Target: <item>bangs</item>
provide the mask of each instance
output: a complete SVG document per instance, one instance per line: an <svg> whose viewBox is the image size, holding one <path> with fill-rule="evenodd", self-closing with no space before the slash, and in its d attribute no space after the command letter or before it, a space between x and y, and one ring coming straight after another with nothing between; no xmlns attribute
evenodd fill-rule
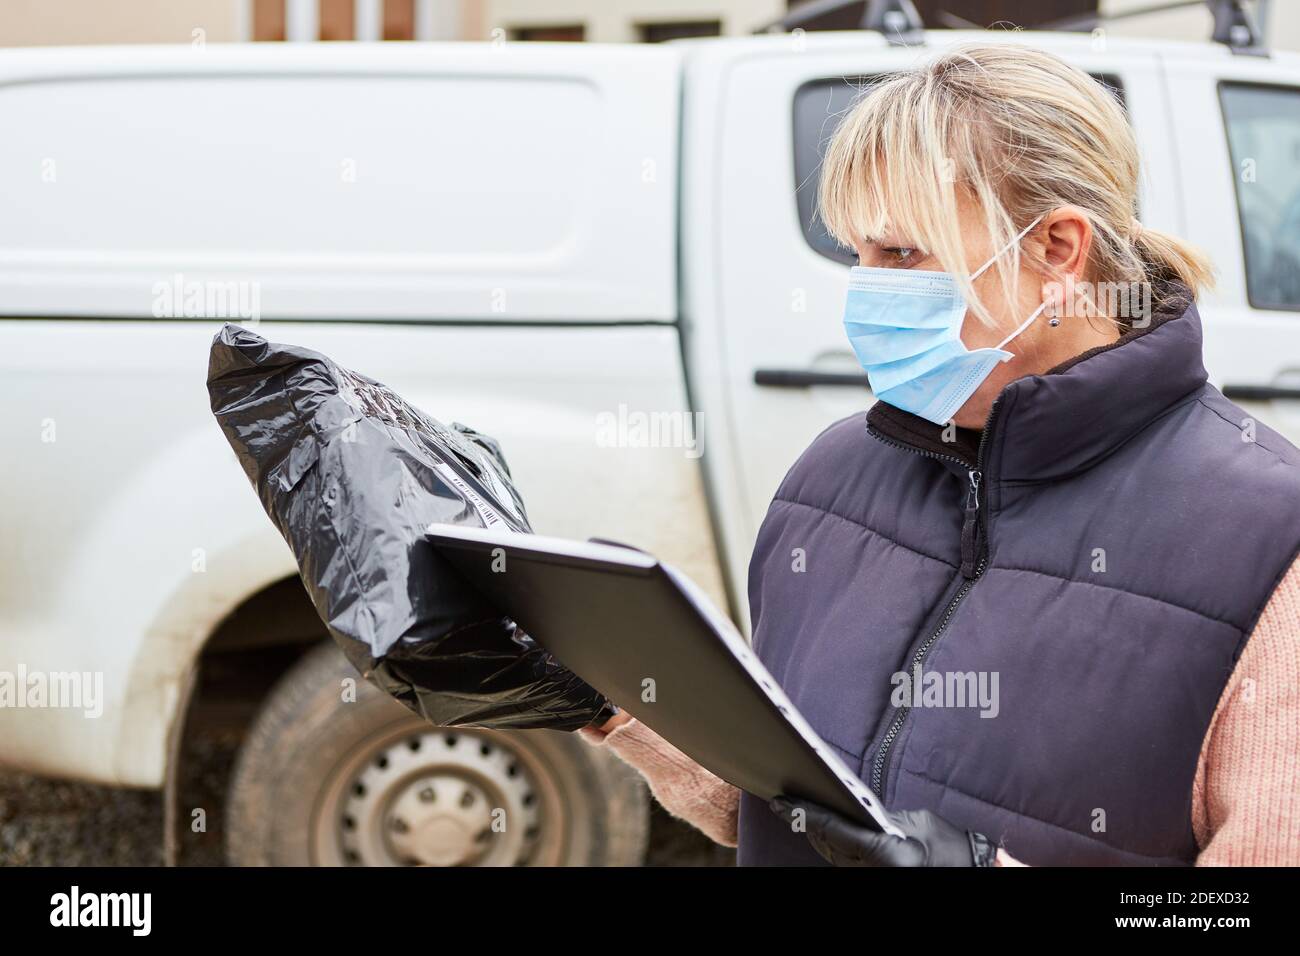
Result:
<svg viewBox="0 0 1300 956"><path fill-rule="evenodd" d="M931 110L929 123L915 106L911 88L917 86L917 77L903 73L874 86L845 117L835 133L824 157L818 197L818 213L829 234L841 245L850 248L863 239L876 239L890 232L902 235L931 254L945 245L949 230L959 237L953 163L943 147L944 140ZM952 230L944 229L945 222L954 225Z"/></svg>

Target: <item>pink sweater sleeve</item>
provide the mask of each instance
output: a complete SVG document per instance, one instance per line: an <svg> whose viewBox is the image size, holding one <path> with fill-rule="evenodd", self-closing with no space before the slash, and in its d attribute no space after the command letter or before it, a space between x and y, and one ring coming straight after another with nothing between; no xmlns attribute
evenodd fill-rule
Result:
<svg viewBox="0 0 1300 956"><path fill-rule="evenodd" d="M712 840L725 846L736 847L739 790L701 766L639 721L632 719L606 734L590 729L580 730L582 737L593 745L608 747L621 759L640 772L647 782L653 795L668 812L697 828Z"/></svg>
<svg viewBox="0 0 1300 956"><path fill-rule="evenodd" d="M1261 615L1218 704L1203 745L1193 788L1193 829L1201 850L1196 865L1300 865L1300 558L1284 576Z"/></svg>

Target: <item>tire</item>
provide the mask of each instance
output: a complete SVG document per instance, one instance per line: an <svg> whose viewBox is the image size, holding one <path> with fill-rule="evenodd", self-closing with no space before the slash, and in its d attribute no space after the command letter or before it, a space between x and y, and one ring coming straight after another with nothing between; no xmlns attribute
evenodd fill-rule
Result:
<svg viewBox="0 0 1300 956"><path fill-rule="evenodd" d="M360 677L331 643L309 651L271 690L243 743L231 781L226 815L227 859L231 865L308 866L349 865L639 865L644 858L648 833L648 793L637 772L570 734L550 731L490 731L433 727ZM355 680L355 701L344 702L342 680Z"/></svg>

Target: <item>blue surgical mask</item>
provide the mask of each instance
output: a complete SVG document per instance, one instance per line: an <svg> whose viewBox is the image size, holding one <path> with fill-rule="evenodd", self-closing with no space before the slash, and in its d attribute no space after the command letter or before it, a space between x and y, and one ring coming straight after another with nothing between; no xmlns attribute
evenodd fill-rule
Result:
<svg viewBox="0 0 1300 956"><path fill-rule="evenodd" d="M967 349L959 337L967 306L952 273L854 266L851 270L844 320L849 340L868 377L872 390L878 399L939 425L946 424L999 364L1014 357L1002 348L1027 328L1046 306L1041 304L1021 325L994 348ZM1038 217L970 277L976 279L1038 224Z"/></svg>

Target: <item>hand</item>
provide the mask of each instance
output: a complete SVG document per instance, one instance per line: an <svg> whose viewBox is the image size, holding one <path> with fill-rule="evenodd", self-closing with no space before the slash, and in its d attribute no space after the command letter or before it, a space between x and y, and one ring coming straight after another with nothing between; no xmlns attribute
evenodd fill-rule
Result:
<svg viewBox="0 0 1300 956"><path fill-rule="evenodd" d="M928 810L889 812L890 819L906 836L901 838L861 826L832 811L811 802L777 797L768 804L773 812L797 829L800 824L812 847L826 860L836 866L901 867L938 867L942 866L987 867L996 865L996 848L984 835L961 830Z"/></svg>
<svg viewBox="0 0 1300 956"><path fill-rule="evenodd" d="M600 726L592 725L580 729L579 733L594 743L600 743L616 728L632 720L632 716L625 711L619 710Z"/></svg>

